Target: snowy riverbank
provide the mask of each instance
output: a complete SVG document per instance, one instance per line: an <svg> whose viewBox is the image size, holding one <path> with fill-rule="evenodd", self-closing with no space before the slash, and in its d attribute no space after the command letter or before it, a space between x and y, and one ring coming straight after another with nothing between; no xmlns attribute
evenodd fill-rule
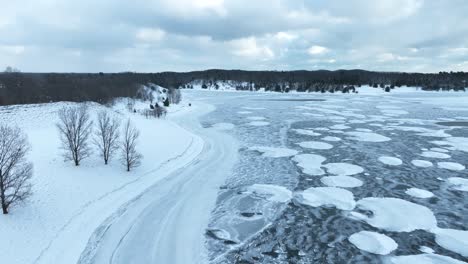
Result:
<svg viewBox="0 0 468 264"><path fill-rule="evenodd" d="M204 146L204 140L178 125L176 121L185 116L196 116L213 110L209 105L173 106L166 119L147 119L140 115L126 111L124 106L118 104L110 110L123 121L129 117L141 133L137 149L145 156L141 166L128 174L116 158L107 166L103 165L99 157L95 155L83 161L82 166L76 167L71 163L63 161L57 129L55 125L57 121L57 111L62 107L74 103L53 103L34 105L12 106L0 108L0 121L10 125L18 125L28 136L32 149L28 159L34 163L34 175L32 181L34 195L24 204L12 208L9 215L0 216L0 232L2 236L0 243L0 255L5 263L76 263L90 236L100 224L121 206L139 195L152 185L156 184L176 170L188 164L200 154ZM90 104L90 109L93 116L105 107L95 104Z"/></svg>

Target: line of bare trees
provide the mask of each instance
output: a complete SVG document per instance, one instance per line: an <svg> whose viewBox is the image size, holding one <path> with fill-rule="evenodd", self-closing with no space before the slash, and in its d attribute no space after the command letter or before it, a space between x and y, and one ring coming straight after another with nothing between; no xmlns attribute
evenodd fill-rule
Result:
<svg viewBox="0 0 468 264"><path fill-rule="evenodd" d="M90 143L92 142L97 148L106 165L113 157L118 150L120 150L120 161L125 167L128 172L141 164L142 155L136 151L136 146L140 133L133 125L129 118L126 122L122 129L122 137L120 140L120 134L121 126L119 120L112 117L108 112L104 110L98 113L97 120L97 127L92 138L94 125L86 105L71 107L65 107L59 110L59 121L57 125L61 138L64 151L64 159L73 161L75 166L79 166L81 161L92 154Z"/></svg>

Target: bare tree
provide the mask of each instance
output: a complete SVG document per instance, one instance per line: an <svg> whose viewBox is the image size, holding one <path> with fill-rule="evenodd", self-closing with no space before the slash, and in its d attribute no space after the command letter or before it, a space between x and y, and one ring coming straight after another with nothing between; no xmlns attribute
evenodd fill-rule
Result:
<svg viewBox="0 0 468 264"><path fill-rule="evenodd" d="M104 110L98 113L98 125L94 140L95 145L97 146L104 160L104 163L107 165L111 157L118 148L119 131L120 123L116 118L112 118L106 110Z"/></svg>
<svg viewBox="0 0 468 264"><path fill-rule="evenodd" d="M138 130L134 127L129 118L123 128L123 139L121 143L121 158L122 164L126 166L128 172L135 167L139 166L141 163L142 155L136 151L136 146L138 138L140 134Z"/></svg>
<svg viewBox="0 0 468 264"><path fill-rule="evenodd" d="M13 128L2 125L0 128L0 197L3 214L8 214L8 210L11 205L23 201L31 195L31 185L29 181L32 175L33 164L26 161L26 156L30 149L26 136L19 128Z"/></svg>
<svg viewBox="0 0 468 264"><path fill-rule="evenodd" d="M182 96L180 90L181 89L178 89L170 88L168 92L168 97L171 104L179 104L181 102Z"/></svg>
<svg viewBox="0 0 468 264"><path fill-rule="evenodd" d="M81 106L73 107L65 107L59 110L59 122L57 126L59 130L63 147L65 151L64 156L66 160L72 160L77 167L82 160L90 155L91 151L89 147L88 140L92 132L92 123L86 104Z"/></svg>

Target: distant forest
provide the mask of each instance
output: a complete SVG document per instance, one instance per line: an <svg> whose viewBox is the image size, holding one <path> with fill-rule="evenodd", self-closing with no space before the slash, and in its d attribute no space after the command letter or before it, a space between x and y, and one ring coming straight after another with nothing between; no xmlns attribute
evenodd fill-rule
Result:
<svg viewBox="0 0 468 264"><path fill-rule="evenodd" d="M240 83L235 89L244 90L256 90L263 88L268 91L287 92L294 90L307 92L354 92L356 86L367 85L388 90L404 86L415 86L420 87L424 90L449 90L464 91L468 86L468 73L462 72L442 72L435 74L388 72L376 72L361 70L345 70L329 71L325 70L313 71L253 71L231 70L211 70L180 73L176 72L142 73L125 72L121 73L25 73L10 69L0 73L0 105L23 104L63 101L92 101L103 103L117 97L134 97L141 85L152 83L169 88L192 88L192 81L202 81L204 87L228 80Z"/></svg>

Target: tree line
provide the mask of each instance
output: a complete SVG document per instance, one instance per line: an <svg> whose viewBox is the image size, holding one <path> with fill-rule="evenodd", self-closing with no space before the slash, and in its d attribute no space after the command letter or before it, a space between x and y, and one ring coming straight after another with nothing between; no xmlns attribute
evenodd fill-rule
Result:
<svg viewBox="0 0 468 264"><path fill-rule="evenodd" d="M195 80L202 80L209 82L232 80L249 84L238 88L246 90L256 90L262 87L270 91L286 92L288 88L301 91L317 92L335 90L341 91L347 87L366 85L374 87L384 87L396 88L402 86L415 86L420 87L424 90L465 90L468 86L468 73L462 72L418 73L390 72L379 72L360 70L345 70L329 71L325 70L311 71L262 71L218 70L213 70L185 72L137 73L129 72L111 73L26 73L10 70L0 73L0 105L39 103L63 101L72 101L76 102L89 101L104 103L117 97L133 97L142 85L153 83L169 88L190 88L190 83Z"/></svg>
<svg viewBox="0 0 468 264"><path fill-rule="evenodd" d="M119 154L120 161L127 171L139 166L143 157L137 150L137 144L140 133L129 119L122 125L118 119L112 117L105 109L97 114L97 125L95 126L87 106L83 104L79 106L63 107L58 112L59 121L56 125L61 139L64 160L72 161L75 166L79 166L83 160L93 154L92 145L97 149L97 153L102 159L106 166L115 155ZM32 193L30 180L33 174L33 164L26 159L31 147L25 133L18 128L5 125L0 125L0 201L3 214L8 214L10 206L26 200Z"/></svg>

